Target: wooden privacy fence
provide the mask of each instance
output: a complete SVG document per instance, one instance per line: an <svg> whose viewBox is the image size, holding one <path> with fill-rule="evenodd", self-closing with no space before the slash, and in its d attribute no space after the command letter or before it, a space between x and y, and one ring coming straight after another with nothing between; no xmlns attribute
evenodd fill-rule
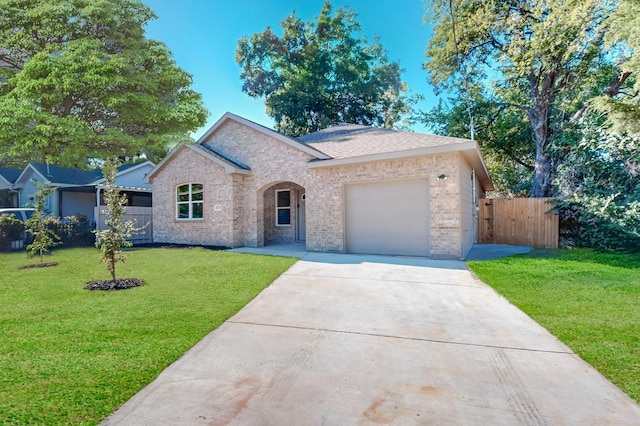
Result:
<svg viewBox="0 0 640 426"><path fill-rule="evenodd" d="M525 245L540 248L558 248L559 236L559 217L549 202L550 198L515 198L511 199L479 199L479 226L478 239L480 244L500 244Z"/></svg>

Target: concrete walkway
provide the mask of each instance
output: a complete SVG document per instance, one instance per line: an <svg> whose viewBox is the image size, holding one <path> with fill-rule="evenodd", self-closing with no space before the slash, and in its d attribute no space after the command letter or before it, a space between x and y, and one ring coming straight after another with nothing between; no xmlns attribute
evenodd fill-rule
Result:
<svg viewBox="0 0 640 426"><path fill-rule="evenodd" d="M308 253L235 316L206 337L104 422L108 425L385 425L639 425L640 407L545 330L473 276L462 262L388 257Z"/></svg>

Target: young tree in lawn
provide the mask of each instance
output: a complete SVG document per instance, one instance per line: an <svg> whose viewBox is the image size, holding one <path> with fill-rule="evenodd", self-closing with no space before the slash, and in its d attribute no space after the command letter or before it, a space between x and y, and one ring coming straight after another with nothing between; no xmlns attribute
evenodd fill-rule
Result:
<svg viewBox="0 0 640 426"><path fill-rule="evenodd" d="M122 251L122 247L131 247L132 243L128 239L135 233L144 228L136 228L132 221L122 221L122 217L126 212L126 208L127 200L125 195L121 194L116 184L116 179L117 167L115 161L111 160L107 160L102 169L106 184L103 191L103 194L106 207L105 213L107 218L105 222L107 229L95 232L96 236L95 246L101 250L102 256L102 261L107 264L107 268L111 275L112 281L110 288L113 289L117 287L116 272L116 266L117 262L125 262L126 258Z"/></svg>
<svg viewBox="0 0 640 426"><path fill-rule="evenodd" d="M26 230L34 237L33 242L25 247L29 252L30 256L39 255L40 264L44 264L44 253L48 252L50 248L58 244L60 238L51 227L57 223L55 218L47 214L46 209L46 199L53 193L54 189L50 184L34 181L38 189L35 195L35 202L33 206L35 210L32 215L25 223Z"/></svg>
<svg viewBox="0 0 640 426"><path fill-rule="evenodd" d="M415 98L408 96L408 87L401 79L401 70L398 63L389 61L385 52L377 39L371 44L359 36L360 26L355 12L346 8L340 8L334 12L330 3L326 0L319 15L314 22L304 23L293 13L280 23L283 33L279 38L268 26L263 32L244 37L237 42L236 61L241 67L242 91L255 98L265 97L266 113L276 121L275 129L292 136L298 136L343 122L389 127L402 126L402 122L412 110Z"/></svg>
<svg viewBox="0 0 640 426"><path fill-rule="evenodd" d="M207 116L200 94L191 89L192 77L177 65L165 44L145 37L144 26L156 17L150 8L138 0L0 0L0 130L0 149L5 156L17 159L73 167L86 166L87 158L134 157L143 154L151 161L164 157L169 143L188 138L190 133L204 124Z"/></svg>

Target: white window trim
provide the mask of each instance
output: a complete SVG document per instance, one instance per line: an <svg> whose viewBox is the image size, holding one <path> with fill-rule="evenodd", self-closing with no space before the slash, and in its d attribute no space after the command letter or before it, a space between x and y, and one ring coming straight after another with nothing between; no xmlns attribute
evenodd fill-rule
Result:
<svg viewBox="0 0 640 426"><path fill-rule="evenodd" d="M283 190L275 190L275 226L280 227L291 227L292 217L291 194L291 189L285 189ZM278 194L281 192L289 192L289 206L285 207L278 207ZM289 224L281 224L278 222L279 214L279 210L289 210Z"/></svg>
<svg viewBox="0 0 640 426"><path fill-rule="evenodd" d="M200 221L204 219L204 184L197 182L181 183L175 187L176 207L176 220L183 221ZM193 195L193 185L202 185L203 200L193 201L192 197ZM203 217L199 218L193 218L193 204L203 204ZM188 184L188 201L179 201L179 188ZM189 217L185 218L180 218L180 205L189 205Z"/></svg>

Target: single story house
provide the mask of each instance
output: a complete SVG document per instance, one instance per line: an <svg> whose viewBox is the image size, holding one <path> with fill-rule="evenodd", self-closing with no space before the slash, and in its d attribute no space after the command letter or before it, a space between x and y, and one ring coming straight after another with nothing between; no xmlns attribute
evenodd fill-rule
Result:
<svg viewBox="0 0 640 426"><path fill-rule="evenodd" d="M56 189L46 201L45 208L47 213L62 218L69 216L76 216L83 215L90 221L97 221L97 207L104 204L101 200L101 191L106 182L100 169L85 170L35 163L30 163L23 169L0 169L0 175L13 177L13 181L8 185L6 191L12 195L7 207L27 207L34 202L37 189L36 181L42 183L48 183ZM126 164L119 167L116 176L116 184L127 197L129 206L151 208L152 199L151 194L151 185L143 181L145 175L155 166L152 162L146 161L134 164ZM0 178L0 185L4 184Z"/></svg>
<svg viewBox="0 0 640 426"><path fill-rule="evenodd" d="M227 112L194 144L181 144L151 170L145 179L153 185L153 226L154 242L211 245L234 247L260 247L273 244L304 242L308 251L422 256L434 258L464 258L477 237L477 200L493 187L477 143L472 140L438 136L349 124L335 126L297 138L289 137L233 114Z"/></svg>

